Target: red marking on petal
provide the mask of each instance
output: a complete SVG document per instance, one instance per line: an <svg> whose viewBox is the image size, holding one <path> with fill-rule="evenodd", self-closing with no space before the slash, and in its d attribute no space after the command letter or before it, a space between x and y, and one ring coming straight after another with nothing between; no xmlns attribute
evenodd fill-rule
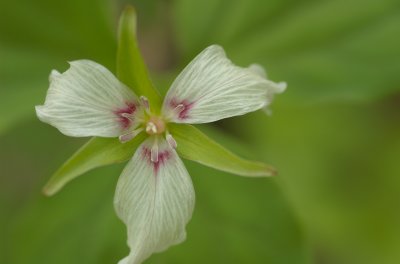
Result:
<svg viewBox="0 0 400 264"><path fill-rule="evenodd" d="M151 161L151 150L147 147L143 147L142 150L142 154L143 158L147 161L147 163L152 165L155 174L156 176L161 166L165 164L172 156L171 157L171 152L168 150L159 151L158 156L158 161L156 162Z"/></svg>
<svg viewBox="0 0 400 264"><path fill-rule="evenodd" d="M126 107L120 108L113 112L118 116L118 120L121 125L122 128L125 129L129 128L131 124L132 121L128 118L123 116L122 114L128 114L132 115L135 112L137 108L135 104L131 102L127 102L125 103Z"/></svg>
<svg viewBox="0 0 400 264"><path fill-rule="evenodd" d="M186 119L189 117L189 113L190 109L192 109L194 102L191 102L185 99L183 100L177 100L176 98L172 98L169 102L170 107L173 109L177 107L179 105L183 105L184 109L179 112L178 118L181 119Z"/></svg>

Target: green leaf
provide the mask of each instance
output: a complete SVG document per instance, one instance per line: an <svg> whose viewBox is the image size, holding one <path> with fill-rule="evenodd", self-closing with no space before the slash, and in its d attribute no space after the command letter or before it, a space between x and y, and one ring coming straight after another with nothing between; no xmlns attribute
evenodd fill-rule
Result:
<svg viewBox="0 0 400 264"><path fill-rule="evenodd" d="M68 160L62 165L60 169L56 172L45 186L43 192L47 195L52 195L59 191L64 185L75 178L92 169L102 166L125 161L131 157L136 149L145 138L145 134L140 134L130 141L124 144L120 143L118 139L114 138L97 138L95 137L91 139L83 146Z"/></svg>
<svg viewBox="0 0 400 264"><path fill-rule="evenodd" d="M177 142L177 150L180 155L185 158L219 170L243 176L257 177L266 176L272 176L276 174L276 170L272 166L259 162L246 160L237 156L216 142L211 139L199 130L193 126L184 124L169 124L169 130Z"/></svg>
<svg viewBox="0 0 400 264"><path fill-rule="evenodd" d="M119 24L119 38L117 58L117 74L120 80L127 85L139 96L145 96L149 99L151 106L156 112L160 111L162 101L159 93L155 88L149 78L146 66L141 56L136 37L136 13L133 7L127 5L121 16Z"/></svg>

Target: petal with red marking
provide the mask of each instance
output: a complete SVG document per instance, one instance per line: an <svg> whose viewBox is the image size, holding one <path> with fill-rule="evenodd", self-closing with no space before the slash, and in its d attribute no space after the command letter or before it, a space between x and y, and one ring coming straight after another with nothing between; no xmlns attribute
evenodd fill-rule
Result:
<svg viewBox="0 0 400 264"><path fill-rule="evenodd" d="M115 137L121 135L122 132L135 125L135 121L133 117L141 112L137 97L109 71L101 65L89 60L78 60L70 63L70 68L62 74L52 70L50 77L50 85L44 105L36 106L36 113L40 120L56 127L65 135L81 137L90 136Z"/></svg>
<svg viewBox="0 0 400 264"><path fill-rule="evenodd" d="M117 186L114 203L117 214L122 221L126 224L128 232L128 244L131 250L129 255L119 263L140 264L153 253L162 251L173 245L181 242L186 238L185 226L191 217L194 206L195 196L193 186L189 175L183 163L175 152L164 139L159 138L157 162L152 162L151 153L154 138L148 138L137 150L133 158L127 165L119 179Z"/></svg>
<svg viewBox="0 0 400 264"><path fill-rule="evenodd" d="M163 114L173 122L180 123L206 123L229 117L245 114L262 108L269 104L271 99L271 94L281 92L283 83L278 84L266 79L260 72L260 67L255 70L254 66L247 68L238 67L231 62L227 57L222 47L216 45L212 45L199 54L181 73L173 83L168 92L163 105Z"/></svg>

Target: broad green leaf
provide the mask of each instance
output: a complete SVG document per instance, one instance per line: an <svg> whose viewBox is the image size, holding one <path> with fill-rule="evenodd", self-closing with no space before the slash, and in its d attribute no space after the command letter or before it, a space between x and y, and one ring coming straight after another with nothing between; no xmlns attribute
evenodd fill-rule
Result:
<svg viewBox="0 0 400 264"><path fill-rule="evenodd" d="M43 192L47 195L52 195L59 191L65 184L82 174L92 169L102 166L125 161L131 157L138 146L145 138L145 134L141 133L132 140L124 144L120 143L118 139L114 138L97 138L95 137L90 140L81 148L68 160L62 165L60 169L56 172L45 186Z"/></svg>
<svg viewBox="0 0 400 264"><path fill-rule="evenodd" d="M142 58L138 45L136 37L136 13L133 7L129 6L126 7L121 16L119 24L119 33L118 40L119 38L117 58L117 74L119 79L128 86L139 96L146 96L149 100L153 109L158 112L160 109L162 101L160 96L149 78L147 68Z"/></svg>
<svg viewBox="0 0 400 264"><path fill-rule="evenodd" d="M246 160L237 156L217 143L193 126L189 125L173 124L169 124L169 130L177 142L178 145L177 150L180 155L185 158L219 170L243 176L257 177L266 176L272 176L276 174L276 170L272 166L259 162Z"/></svg>

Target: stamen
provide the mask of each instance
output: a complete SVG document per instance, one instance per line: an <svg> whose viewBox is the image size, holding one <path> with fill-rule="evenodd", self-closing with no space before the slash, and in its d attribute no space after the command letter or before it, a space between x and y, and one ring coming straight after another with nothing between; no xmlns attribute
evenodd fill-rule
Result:
<svg viewBox="0 0 400 264"><path fill-rule="evenodd" d="M185 108L186 107L182 104L179 104L172 110L179 115L179 113L183 111Z"/></svg>
<svg viewBox="0 0 400 264"><path fill-rule="evenodd" d="M168 133L166 136L166 139L168 143L171 148L176 149L177 145L177 142L176 141L171 134Z"/></svg>
<svg viewBox="0 0 400 264"><path fill-rule="evenodd" d="M131 140L135 137L141 132L143 131L143 128L139 128L130 132L119 136L119 139L121 143L125 143Z"/></svg>
<svg viewBox="0 0 400 264"><path fill-rule="evenodd" d="M175 106L172 110L172 111L169 112L166 117L168 119L172 119L176 116L180 116L180 114L185 108L185 106L183 104L179 104Z"/></svg>
<svg viewBox="0 0 400 264"><path fill-rule="evenodd" d="M121 113L120 115L125 118L129 119L130 121L134 121L134 118L132 114L126 113Z"/></svg>
<svg viewBox="0 0 400 264"><path fill-rule="evenodd" d="M158 161L159 154L158 149L158 141L156 138L151 149L151 160L153 163L157 163Z"/></svg>
<svg viewBox="0 0 400 264"><path fill-rule="evenodd" d="M148 97L142 96L140 96L140 101L143 107L145 108L146 112L149 112L150 111L150 107L149 102L147 98Z"/></svg>

